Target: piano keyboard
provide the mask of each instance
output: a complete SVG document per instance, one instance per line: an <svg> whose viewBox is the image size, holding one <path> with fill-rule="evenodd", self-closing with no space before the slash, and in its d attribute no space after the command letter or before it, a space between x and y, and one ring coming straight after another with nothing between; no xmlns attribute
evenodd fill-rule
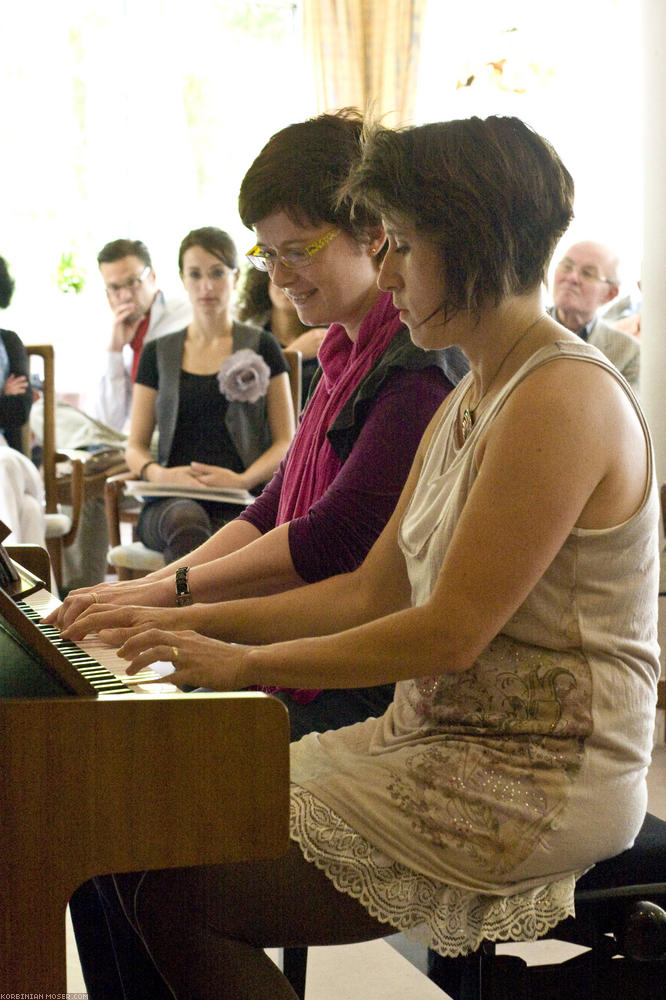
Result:
<svg viewBox="0 0 666 1000"><path fill-rule="evenodd" d="M80 644L60 639L60 628L43 623L41 619L61 604L60 600L44 590L40 590L17 602L23 612L39 629L51 643L91 685L100 696L107 694L182 693L176 686L167 682L146 684L147 681L157 681L163 676L163 672L149 668L131 676L126 675L126 662L118 657L114 649L104 644L94 636L89 636Z"/></svg>

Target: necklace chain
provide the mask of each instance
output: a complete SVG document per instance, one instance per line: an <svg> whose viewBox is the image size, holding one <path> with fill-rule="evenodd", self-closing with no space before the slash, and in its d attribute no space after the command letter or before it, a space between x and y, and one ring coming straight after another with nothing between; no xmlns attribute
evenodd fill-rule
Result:
<svg viewBox="0 0 666 1000"><path fill-rule="evenodd" d="M525 328L503 357L493 376L474 407L464 407L461 421L462 439L465 441L473 429L476 411L492 386L504 365L514 350L518 345L527 335L534 328L545 318L545 314L542 314Z"/></svg>

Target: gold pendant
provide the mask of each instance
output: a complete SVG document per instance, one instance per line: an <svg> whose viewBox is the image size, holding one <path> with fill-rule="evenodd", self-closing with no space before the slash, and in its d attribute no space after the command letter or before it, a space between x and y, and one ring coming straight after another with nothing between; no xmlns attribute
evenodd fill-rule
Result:
<svg viewBox="0 0 666 1000"><path fill-rule="evenodd" d="M473 412L469 410L466 406L463 411L461 425L463 440L466 440L472 430L474 422Z"/></svg>

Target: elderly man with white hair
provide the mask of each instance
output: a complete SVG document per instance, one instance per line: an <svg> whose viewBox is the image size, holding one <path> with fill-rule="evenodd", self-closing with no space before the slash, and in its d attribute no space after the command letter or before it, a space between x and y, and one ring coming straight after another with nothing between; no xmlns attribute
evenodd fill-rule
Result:
<svg viewBox="0 0 666 1000"><path fill-rule="evenodd" d="M565 327L601 350L622 374L637 393L639 385L640 363L640 344L637 339L607 324L597 314L598 309L615 298L619 291L618 258L609 248L600 243L592 241L583 241L572 245L556 265L553 282L553 305L549 311L552 316Z"/></svg>

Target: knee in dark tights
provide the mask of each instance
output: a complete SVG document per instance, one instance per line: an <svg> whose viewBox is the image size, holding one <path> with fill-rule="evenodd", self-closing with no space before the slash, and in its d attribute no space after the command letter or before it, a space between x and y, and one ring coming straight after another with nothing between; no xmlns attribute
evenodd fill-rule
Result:
<svg viewBox="0 0 666 1000"><path fill-rule="evenodd" d="M163 552L166 562L181 558L200 545L210 537L213 530L210 518L202 506L195 501L186 499L171 499L152 504L143 510L138 528L139 538L150 548Z"/></svg>

